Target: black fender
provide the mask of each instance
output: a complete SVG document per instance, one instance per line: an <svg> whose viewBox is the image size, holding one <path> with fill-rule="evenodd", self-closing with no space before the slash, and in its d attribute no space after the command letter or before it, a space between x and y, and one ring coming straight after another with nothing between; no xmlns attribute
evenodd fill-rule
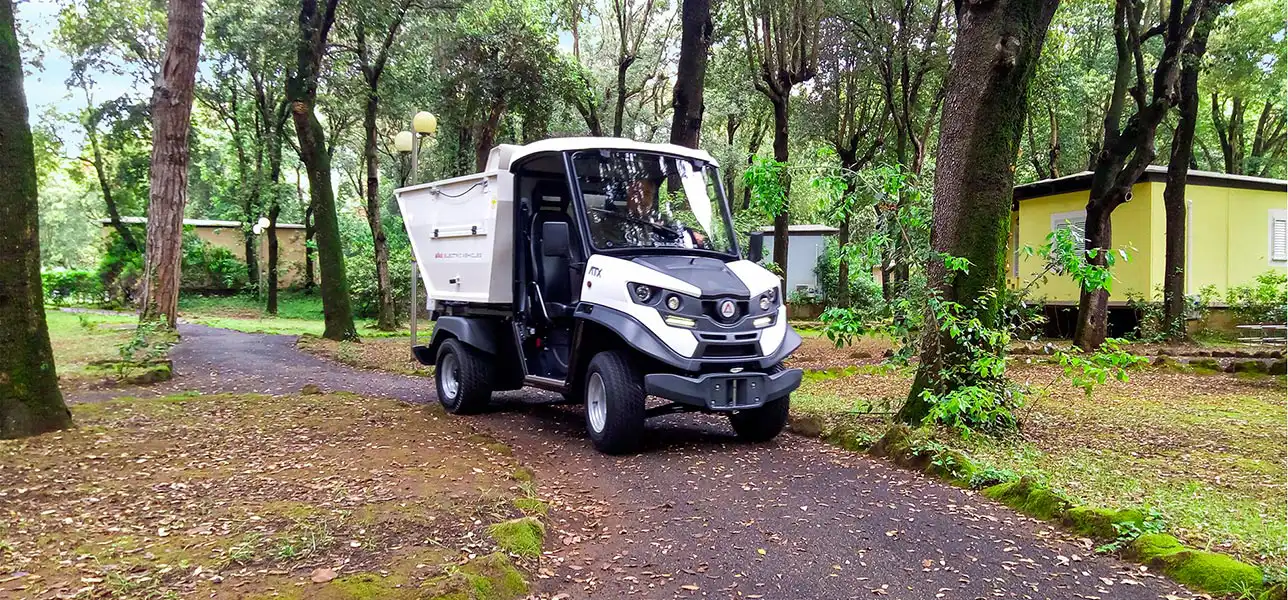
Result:
<svg viewBox="0 0 1288 600"><path fill-rule="evenodd" d="M443 316L437 319L429 345L414 347L414 353L418 361L426 365L434 365L439 346L448 338L454 338L469 346L486 354L494 356L498 354L498 341L505 332L504 324L496 319L453 316Z"/></svg>

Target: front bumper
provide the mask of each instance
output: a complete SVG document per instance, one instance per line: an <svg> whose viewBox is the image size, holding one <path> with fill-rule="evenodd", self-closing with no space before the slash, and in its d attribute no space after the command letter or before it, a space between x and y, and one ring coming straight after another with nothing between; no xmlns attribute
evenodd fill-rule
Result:
<svg viewBox="0 0 1288 600"><path fill-rule="evenodd" d="M786 369L772 374L752 372L726 373L710 373L692 377L678 374L661 373L644 375L646 393L679 403L713 411L731 411L757 408L768 402L787 396L801 384L803 373L801 369Z"/></svg>

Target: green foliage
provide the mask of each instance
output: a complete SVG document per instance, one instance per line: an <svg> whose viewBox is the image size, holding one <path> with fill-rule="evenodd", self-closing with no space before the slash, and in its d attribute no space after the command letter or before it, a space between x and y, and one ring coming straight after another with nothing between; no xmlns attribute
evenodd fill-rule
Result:
<svg viewBox="0 0 1288 600"><path fill-rule="evenodd" d="M824 325L824 335L839 348L850 346L860 337L870 331L865 318L861 311L851 308L832 307L827 309L821 314L820 319Z"/></svg>
<svg viewBox="0 0 1288 600"><path fill-rule="evenodd" d="M96 272L85 270L60 270L44 271L41 275L43 292L46 303L56 306L61 306L69 304L95 304L103 302L105 298L103 285Z"/></svg>
<svg viewBox="0 0 1288 600"><path fill-rule="evenodd" d="M1148 363L1148 359L1131 353L1123 349L1124 340L1109 337L1095 352L1087 354L1075 346L1057 352L1056 356L1065 376L1074 387L1082 389L1089 397L1097 386L1104 384L1111 378L1121 382L1129 381L1129 372L1140 369Z"/></svg>
<svg viewBox="0 0 1288 600"><path fill-rule="evenodd" d="M1264 323L1283 324L1288 323L1288 274L1274 269L1258 275L1252 284L1231 287L1228 291L1226 300L1237 321L1242 324L1260 324Z"/></svg>
<svg viewBox="0 0 1288 600"><path fill-rule="evenodd" d="M1008 469L991 467L978 468L972 475L968 482L968 486L973 489L982 489L1009 482L1019 479L1019 475L1013 471Z"/></svg>
<svg viewBox="0 0 1288 600"><path fill-rule="evenodd" d="M143 272L143 253L129 249L117 232L113 231L108 236L103 255L100 259L97 272L110 305L127 306L132 304Z"/></svg>
<svg viewBox="0 0 1288 600"><path fill-rule="evenodd" d="M763 214L774 217L785 211L788 205L787 188L789 173L787 164L770 158L754 157L752 162L743 174L743 182L751 191L751 208Z"/></svg>
<svg viewBox="0 0 1288 600"><path fill-rule="evenodd" d="M231 290L241 289L247 286L247 265L225 248L215 247L199 238L190 228L185 228L182 250L181 286L188 289Z"/></svg>
<svg viewBox="0 0 1288 600"><path fill-rule="evenodd" d="M1167 526L1160 512L1152 508L1147 508L1142 514L1140 520L1122 520L1110 523L1116 535L1113 541L1095 548L1097 552L1115 552L1126 547L1143 535L1160 534L1167 530Z"/></svg>
<svg viewBox="0 0 1288 600"><path fill-rule="evenodd" d="M545 532L545 526L540 520L534 517L528 516L491 525L489 531L500 547L507 552L527 557L536 557L540 555Z"/></svg>
<svg viewBox="0 0 1288 600"><path fill-rule="evenodd" d="M884 301L880 285L871 275L872 264L855 259L855 253L846 251L852 257L848 259L849 271L849 292L850 308L857 310L862 314L874 316L884 310ZM840 289L839 274L839 267L842 256L836 239L829 237L823 253L819 255L815 268L815 273L820 285L824 303L833 304L839 296Z"/></svg>

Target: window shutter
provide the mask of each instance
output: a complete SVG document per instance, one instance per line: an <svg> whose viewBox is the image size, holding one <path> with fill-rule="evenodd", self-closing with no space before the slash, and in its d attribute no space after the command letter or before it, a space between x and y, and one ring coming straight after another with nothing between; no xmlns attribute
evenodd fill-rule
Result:
<svg viewBox="0 0 1288 600"><path fill-rule="evenodd" d="M1288 261L1288 218L1282 217L1274 217L1271 226L1271 259L1275 261Z"/></svg>

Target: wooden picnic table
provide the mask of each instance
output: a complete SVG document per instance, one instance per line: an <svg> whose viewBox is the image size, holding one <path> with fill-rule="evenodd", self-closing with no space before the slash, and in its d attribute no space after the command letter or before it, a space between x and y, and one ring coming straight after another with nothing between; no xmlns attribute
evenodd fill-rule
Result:
<svg viewBox="0 0 1288 600"><path fill-rule="evenodd" d="M1272 345L1281 346L1288 343L1288 325L1276 324L1252 324L1248 325L1241 325L1235 326L1241 330L1245 330L1251 332L1255 331L1259 334L1255 336L1242 336L1238 338L1241 343L1251 345Z"/></svg>

